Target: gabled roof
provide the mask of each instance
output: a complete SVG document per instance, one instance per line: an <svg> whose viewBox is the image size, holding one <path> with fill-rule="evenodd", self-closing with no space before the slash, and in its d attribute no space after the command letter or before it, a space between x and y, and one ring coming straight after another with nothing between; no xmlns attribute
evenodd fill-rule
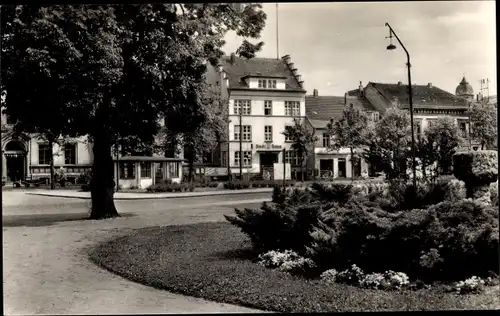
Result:
<svg viewBox="0 0 500 316"><path fill-rule="evenodd" d="M463 105L463 101L453 94L434 86L424 85L412 85L412 93L413 97L412 100L414 105L433 105L453 107L459 105ZM409 96L408 85L400 84L392 84L369 82L367 87L370 86L376 89L390 103L396 96L401 104L409 104Z"/></svg>
<svg viewBox="0 0 500 316"><path fill-rule="evenodd" d="M347 100L347 105L353 104L354 107L365 111L375 111L372 105L366 100L360 98L348 97L346 101L344 96L310 96L305 96L305 101L306 115L311 121L316 120L324 120L328 122L331 118L340 118L346 105L345 103Z"/></svg>
<svg viewBox="0 0 500 316"><path fill-rule="evenodd" d="M305 96L305 102L306 116L311 120L325 120L329 121L333 117L340 117L344 108L344 97L334 96Z"/></svg>
<svg viewBox="0 0 500 316"><path fill-rule="evenodd" d="M249 59L234 56L234 63L231 63L231 56L223 56L220 61L224 71L226 72L229 80L229 89L245 89L249 87L242 78L249 76L277 78L286 78L286 90L306 92L300 85L298 81L283 59L257 57Z"/></svg>

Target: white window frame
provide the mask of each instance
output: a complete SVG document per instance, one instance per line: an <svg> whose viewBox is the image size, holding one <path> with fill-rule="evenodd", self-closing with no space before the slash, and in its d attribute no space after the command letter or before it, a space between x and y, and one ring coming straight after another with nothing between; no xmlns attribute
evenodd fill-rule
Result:
<svg viewBox="0 0 500 316"><path fill-rule="evenodd" d="M272 116L272 114L273 104L271 100L265 100L264 103L264 112L265 116ZM269 111L269 113L266 113L266 111Z"/></svg>
<svg viewBox="0 0 500 316"><path fill-rule="evenodd" d="M265 141L268 142L272 142L273 138L273 130L272 125L267 125L264 127Z"/></svg>
<svg viewBox="0 0 500 316"><path fill-rule="evenodd" d="M251 100L241 99L235 99L233 108L235 116L236 115L240 115L240 111L242 111L241 115L251 115Z"/></svg>
<svg viewBox="0 0 500 316"><path fill-rule="evenodd" d="M284 135L285 137L285 142L293 142L293 139L288 136L289 135ZM285 125L285 129L286 131L286 127L289 126L293 126L291 125Z"/></svg>
<svg viewBox="0 0 500 316"><path fill-rule="evenodd" d="M67 143L69 144L65 144L63 148L64 156L64 164L67 165L75 165L78 163L77 160L77 144L75 143ZM67 160L67 150L70 149L71 147L74 151L74 163L68 163Z"/></svg>
<svg viewBox="0 0 500 316"><path fill-rule="evenodd" d="M252 164L252 152L250 151L243 151L243 166L246 167L250 167ZM235 166L239 166L240 162L240 151L235 151L234 156L234 162Z"/></svg>
<svg viewBox="0 0 500 316"><path fill-rule="evenodd" d="M38 152L39 164L42 165L49 165L50 163L50 153L51 155L50 147L48 143L39 143L38 146ZM43 151L40 149L44 147L46 147L46 149L42 150L45 152L43 156L44 159L40 159L41 157L41 152Z"/></svg>
<svg viewBox="0 0 500 316"><path fill-rule="evenodd" d="M292 165L292 166L299 165L297 153L295 150L288 150L286 151L285 152L285 163L288 163Z"/></svg>
<svg viewBox="0 0 500 316"><path fill-rule="evenodd" d="M295 117L296 116L300 116L300 102L296 101L285 101L285 116L291 116Z"/></svg>
<svg viewBox="0 0 500 316"><path fill-rule="evenodd" d="M242 128L243 128L242 139L244 141L251 141L252 139L252 132L251 125L243 125Z"/></svg>
<svg viewBox="0 0 500 316"><path fill-rule="evenodd" d="M258 79L258 88L263 89L276 89L277 85L277 80L275 79Z"/></svg>
<svg viewBox="0 0 500 316"><path fill-rule="evenodd" d="M322 144L324 148L326 148L330 147L331 143L331 136L327 133L323 133L322 136Z"/></svg>

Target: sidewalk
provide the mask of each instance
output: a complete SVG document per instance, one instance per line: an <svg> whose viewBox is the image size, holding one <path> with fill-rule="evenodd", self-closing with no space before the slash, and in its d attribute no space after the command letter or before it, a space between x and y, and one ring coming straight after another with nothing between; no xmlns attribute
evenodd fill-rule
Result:
<svg viewBox="0 0 500 316"><path fill-rule="evenodd" d="M114 194L114 200L135 200L158 199L181 198L196 197L225 195L246 194L271 193L274 188L255 188L253 189L227 190L200 192L175 192L153 193L128 193L118 192ZM85 199L90 199L90 192L84 192L65 190L34 190L36 191L25 192L25 194L32 195L37 195L55 197Z"/></svg>

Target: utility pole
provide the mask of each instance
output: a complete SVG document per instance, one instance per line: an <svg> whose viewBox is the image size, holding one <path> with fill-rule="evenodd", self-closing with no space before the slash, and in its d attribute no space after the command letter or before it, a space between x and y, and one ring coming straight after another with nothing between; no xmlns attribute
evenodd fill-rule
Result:
<svg viewBox="0 0 500 316"><path fill-rule="evenodd" d="M283 187L285 190L286 186L286 158L285 160L286 154L286 148L283 148L282 155L283 155L282 159L283 163Z"/></svg>
<svg viewBox="0 0 500 316"><path fill-rule="evenodd" d="M276 39L277 55L277 59L281 58L279 56L279 25L278 8L278 3L276 3Z"/></svg>
<svg viewBox="0 0 500 316"><path fill-rule="evenodd" d="M239 135L239 156L240 160L239 162L240 180L243 180L242 172L243 170L243 158L242 145L243 139L242 141L243 136L242 119L243 103L240 103L239 110L239 130L240 128Z"/></svg>

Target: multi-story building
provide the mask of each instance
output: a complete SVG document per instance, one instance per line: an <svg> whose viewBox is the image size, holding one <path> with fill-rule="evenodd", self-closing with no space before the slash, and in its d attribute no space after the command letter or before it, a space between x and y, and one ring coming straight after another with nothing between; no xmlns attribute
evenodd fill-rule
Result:
<svg viewBox="0 0 500 316"><path fill-rule="evenodd" d="M308 126L314 130L319 140L315 147L315 155L309 159L308 166L317 170L316 175L332 173L334 177L351 177L351 170L349 149L343 148L338 151L327 150L331 141L326 127L331 118L339 118L344 107L351 104L355 107L366 111L372 121L376 121L383 115L386 109L395 106L405 109L409 109L409 99L408 86L400 82L392 84L369 82L364 88L361 81L359 87L346 93L344 97L319 96L316 89L314 95L306 97L306 109ZM414 116L414 127L417 138L421 134L439 118L446 115L454 118L463 140L460 146L464 148L469 146L469 110L472 103L477 102L481 99L480 95L475 96L473 89L464 77L453 94L434 86L430 83L426 85L412 85ZM354 167L354 177L358 176L366 171L371 174L371 168L364 160ZM470 144L475 147L478 143L474 140L470 140Z"/></svg>
<svg viewBox="0 0 500 316"><path fill-rule="evenodd" d="M261 174L266 170L271 172L274 163L290 163L296 170L300 170L297 157L295 151L291 150L291 139L286 139L282 133L287 125L293 125L293 118L305 119L305 92L300 75L288 55L284 56L280 59L274 58L255 58L249 59L241 58L233 55L222 57L218 69L213 68L209 72L209 76L221 89L222 95L228 98L228 108L229 122L227 128L229 139L220 144L219 152L216 156L216 162L221 168L213 168L216 174L222 175L230 173L238 176L240 172L240 161L242 158L243 166L242 173ZM285 156L282 155L285 148Z"/></svg>
<svg viewBox="0 0 500 316"><path fill-rule="evenodd" d="M2 110L1 118L2 160L2 181L8 182L12 182L24 179L28 176L34 178L47 178L50 173L49 165L50 161L50 149L48 143L42 139L33 135L23 134L18 135L12 131L13 123L9 118ZM92 161L92 145L88 143L86 137L66 139L63 145L54 144L53 148L54 156L54 164L58 169L63 167L67 175L75 177L91 169Z"/></svg>

